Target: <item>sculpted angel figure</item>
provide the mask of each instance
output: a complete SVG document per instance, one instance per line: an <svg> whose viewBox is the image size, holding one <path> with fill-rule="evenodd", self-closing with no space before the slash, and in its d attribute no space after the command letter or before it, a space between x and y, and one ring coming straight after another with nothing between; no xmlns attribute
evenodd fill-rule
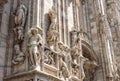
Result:
<svg viewBox="0 0 120 81"><path fill-rule="evenodd" d="M28 42L28 47L29 55L29 59L31 64L31 68L34 68L32 69L37 68L38 65L39 67L39 63L41 59L42 55L41 56L42 48L42 42L43 44L42 40L43 42L41 34L39 32L41 29L37 27L33 28L31 28L29 33Z"/></svg>

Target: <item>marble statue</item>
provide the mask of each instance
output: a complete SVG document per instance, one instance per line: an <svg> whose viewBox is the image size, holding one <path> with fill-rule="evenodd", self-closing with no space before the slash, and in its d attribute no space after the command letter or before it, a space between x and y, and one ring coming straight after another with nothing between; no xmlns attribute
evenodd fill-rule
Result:
<svg viewBox="0 0 120 81"><path fill-rule="evenodd" d="M24 37L23 32L23 27L17 27L15 28L14 29L15 35L18 37L14 40L23 40Z"/></svg>
<svg viewBox="0 0 120 81"><path fill-rule="evenodd" d="M72 33L72 45L71 54L72 60L74 64L77 64L78 58L80 54L81 50L79 46L77 34L77 32L74 28L74 31Z"/></svg>
<svg viewBox="0 0 120 81"><path fill-rule="evenodd" d="M19 45L16 45L14 46L15 54L13 58L12 63L16 65L17 64L18 64L22 63L25 59L25 55L24 54L20 49Z"/></svg>
<svg viewBox="0 0 120 81"><path fill-rule="evenodd" d="M80 77L81 81L83 81L85 77L85 74L83 66L85 62L85 61L89 60L83 56L80 56Z"/></svg>
<svg viewBox="0 0 120 81"><path fill-rule="evenodd" d="M15 14L15 26L14 31L17 37L16 40L23 40L24 36L23 34L24 32L24 27L27 13L27 8L24 6L26 5L24 5L21 3L20 3L17 8Z"/></svg>
<svg viewBox="0 0 120 81"><path fill-rule="evenodd" d="M61 54L60 59L60 64L59 62L60 66L60 76L63 76L65 78L63 79L69 78L69 71L67 65L65 61L65 57L66 57L64 53L66 47L64 47L63 43L59 42L58 44L60 51L61 49L60 56Z"/></svg>
<svg viewBox="0 0 120 81"><path fill-rule="evenodd" d="M77 60L80 54L80 50L81 51L77 45L76 45L72 47L72 59L75 64L77 64Z"/></svg>
<svg viewBox="0 0 120 81"><path fill-rule="evenodd" d="M57 19L57 14L53 9L49 11L49 16L51 20L50 28L56 27L55 26L57 22L56 23Z"/></svg>
<svg viewBox="0 0 120 81"><path fill-rule="evenodd" d="M15 24L18 26L23 27L25 23L27 11L27 8L25 6L25 4L24 6L21 2L17 9L15 15Z"/></svg>
<svg viewBox="0 0 120 81"><path fill-rule="evenodd" d="M49 15L51 19L51 23L48 30L47 35L47 42L51 49L54 50L56 44L58 39L58 31L56 29L56 19L57 15L56 15L55 11L51 10L49 13Z"/></svg>
<svg viewBox="0 0 120 81"><path fill-rule="evenodd" d="M38 33L40 29L41 28L34 27L36 28L31 28L29 33L28 42L28 47L29 55L29 59L31 64L31 68L37 68L38 65L39 67L39 63L41 59L42 45L42 38L41 34Z"/></svg>

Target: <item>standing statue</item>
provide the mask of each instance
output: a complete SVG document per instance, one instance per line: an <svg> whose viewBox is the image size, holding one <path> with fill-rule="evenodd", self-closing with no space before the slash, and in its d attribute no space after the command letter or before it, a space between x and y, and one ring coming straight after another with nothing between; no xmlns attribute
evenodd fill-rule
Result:
<svg viewBox="0 0 120 81"><path fill-rule="evenodd" d="M31 28L30 32L29 30L28 44L29 58L31 65L32 70L33 69L37 69L38 65L39 67L39 62L40 62L42 55L41 57L42 53L41 55L42 51L42 43L43 43L41 34L39 34L39 31L41 31L41 29L37 27L35 28Z"/></svg>
<svg viewBox="0 0 120 81"><path fill-rule="evenodd" d="M85 61L89 60L88 59L84 57L82 53L81 40L81 36L82 36L80 31L78 34L78 35L77 42L78 46L81 51L79 51L79 55L80 63L80 77L81 81L83 81L85 77L85 76L84 67L83 69Z"/></svg>
<svg viewBox="0 0 120 81"><path fill-rule="evenodd" d="M21 3L20 3L17 8L15 14L15 26L14 30L16 34L18 40L23 40L24 35L23 34L24 27L27 13L27 8Z"/></svg>
<svg viewBox="0 0 120 81"><path fill-rule="evenodd" d="M80 56L80 51L81 51L77 45L76 45L72 47L72 57L73 63L77 64L78 57Z"/></svg>
<svg viewBox="0 0 120 81"><path fill-rule="evenodd" d="M78 43L77 31L74 29L72 33L72 46L71 55L73 63L76 64L78 63L78 60L81 50Z"/></svg>
<svg viewBox="0 0 120 81"><path fill-rule="evenodd" d="M56 23L57 19L57 14L53 9L49 11L49 16L51 20L50 28L54 28L57 22Z"/></svg>
<svg viewBox="0 0 120 81"><path fill-rule="evenodd" d="M63 43L59 42L58 44L60 51L61 49L60 56L61 54L60 59L60 64L59 62L60 66L60 77L64 77L65 81L68 77L69 79L69 71L67 65L65 61L65 57L66 57L64 53L64 52L66 49L64 48L67 48L63 46Z"/></svg>
<svg viewBox="0 0 120 81"><path fill-rule="evenodd" d="M56 15L55 11L51 10L49 13L50 19L51 19L51 23L48 30L47 35L47 42L51 49L54 50L56 44L58 39L58 33L56 29L56 21L57 13Z"/></svg>
<svg viewBox="0 0 120 81"><path fill-rule="evenodd" d="M15 25L17 26L24 27L25 21L26 19L27 9L21 2L18 6L18 7L15 14Z"/></svg>
<svg viewBox="0 0 120 81"><path fill-rule="evenodd" d="M85 77L85 74L83 66L85 61L89 60L88 59L82 56L80 56L80 77L81 81L83 81Z"/></svg>

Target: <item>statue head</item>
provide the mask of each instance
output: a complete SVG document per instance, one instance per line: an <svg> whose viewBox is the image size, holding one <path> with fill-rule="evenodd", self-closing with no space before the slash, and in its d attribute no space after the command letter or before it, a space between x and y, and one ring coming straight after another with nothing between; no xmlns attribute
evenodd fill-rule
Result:
<svg viewBox="0 0 120 81"><path fill-rule="evenodd" d="M63 43L62 42L58 42L58 45L60 49L61 50L65 49L63 47Z"/></svg>
<svg viewBox="0 0 120 81"><path fill-rule="evenodd" d="M38 31L36 28L32 28L31 30L31 34L34 35L35 35L39 32Z"/></svg>
<svg viewBox="0 0 120 81"><path fill-rule="evenodd" d="M17 43L14 47L14 48L17 54L18 51L19 53L20 51L20 47Z"/></svg>

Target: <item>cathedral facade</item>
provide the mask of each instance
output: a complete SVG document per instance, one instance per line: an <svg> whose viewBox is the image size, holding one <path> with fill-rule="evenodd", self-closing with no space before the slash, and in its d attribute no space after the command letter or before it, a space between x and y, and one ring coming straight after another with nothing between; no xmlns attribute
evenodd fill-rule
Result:
<svg viewBox="0 0 120 81"><path fill-rule="evenodd" d="M120 22L120 0L0 0L0 81L120 81Z"/></svg>

